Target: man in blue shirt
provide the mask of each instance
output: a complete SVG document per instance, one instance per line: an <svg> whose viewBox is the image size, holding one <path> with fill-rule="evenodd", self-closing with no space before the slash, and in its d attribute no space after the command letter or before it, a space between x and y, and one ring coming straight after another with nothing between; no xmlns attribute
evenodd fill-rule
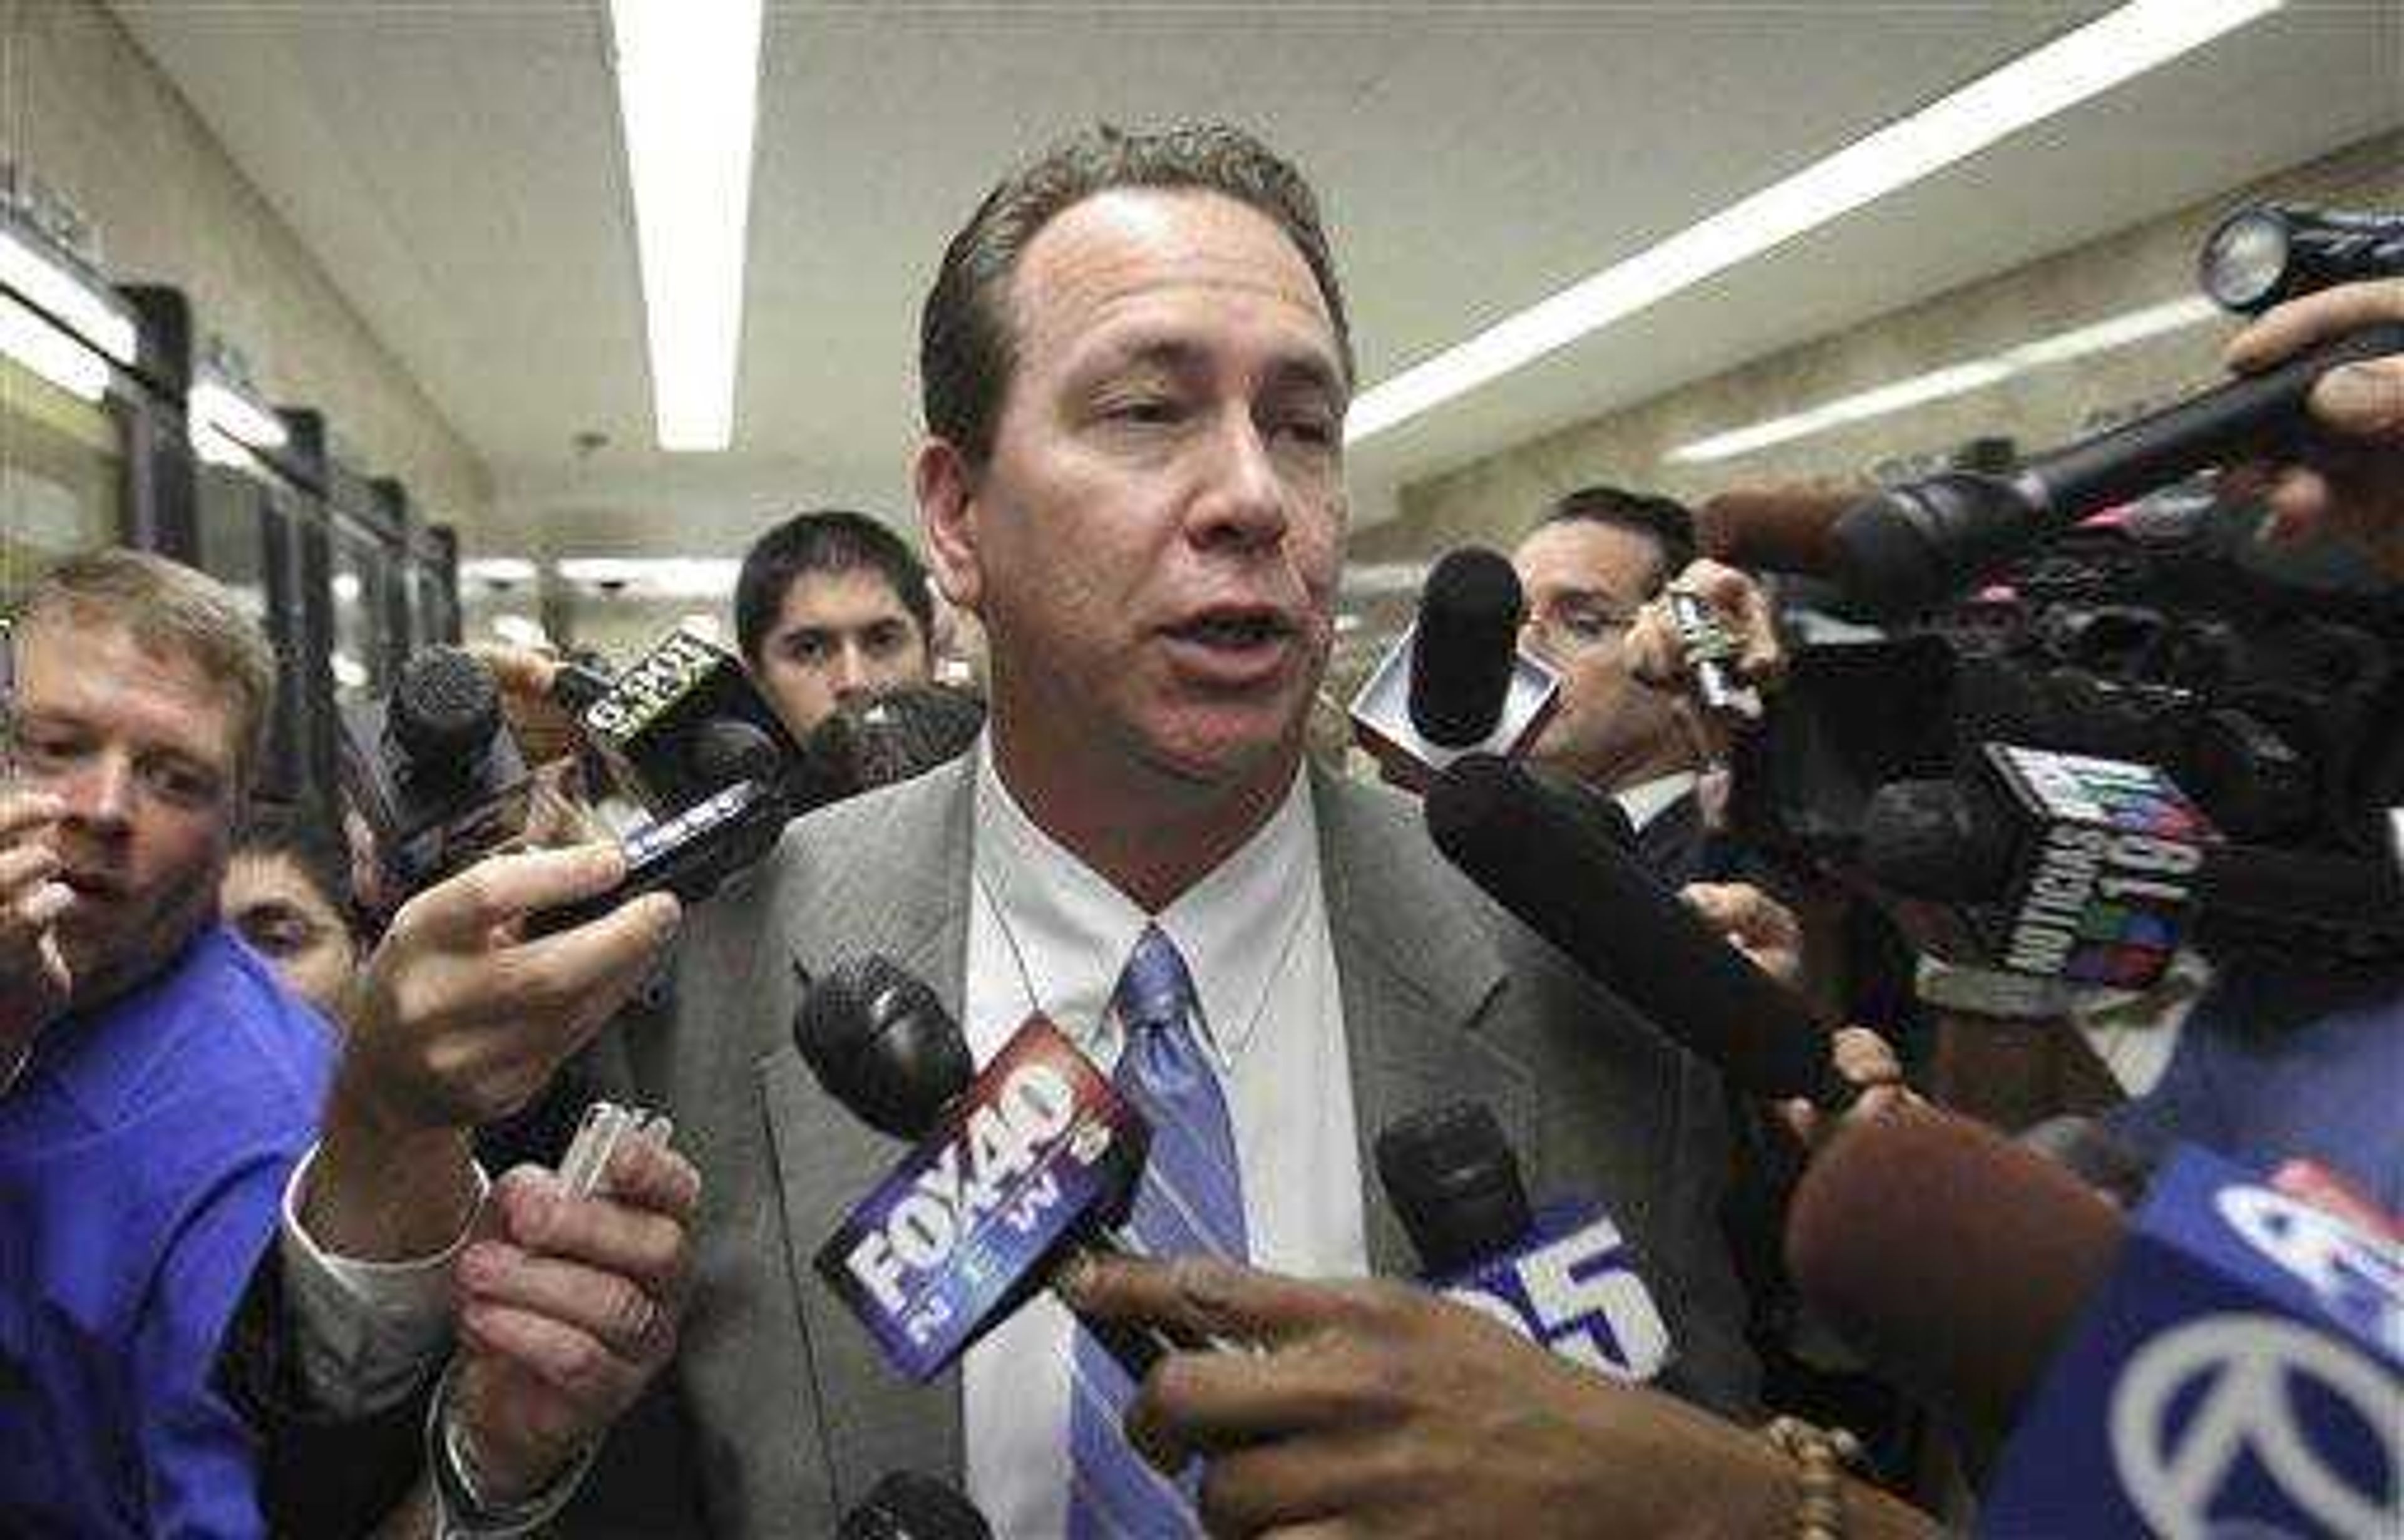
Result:
<svg viewBox="0 0 2404 1540"><path fill-rule="evenodd" d="M77 1536L249 1534L260 1532L252 1442L208 1382L216 1348L244 1281L273 1231L278 1196L315 1125L335 1051L330 1030L217 921L217 897L236 819L260 754L275 676L269 645L224 590L203 575L146 553L109 550L71 560L35 583L15 622L0 809L0 1533Z"/></svg>

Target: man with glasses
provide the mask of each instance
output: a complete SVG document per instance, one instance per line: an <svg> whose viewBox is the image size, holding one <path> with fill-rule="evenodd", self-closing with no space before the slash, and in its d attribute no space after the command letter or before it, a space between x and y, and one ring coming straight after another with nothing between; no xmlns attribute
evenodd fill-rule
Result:
<svg viewBox="0 0 2404 1540"><path fill-rule="evenodd" d="M1672 886L1725 878L1733 868L1733 856L1710 831L1696 791L1712 754L1708 727L1684 700L1670 631L1654 604L1674 579L1704 595L1730 622L1742 645L1739 672L1758 679L1774 673L1781 659L1763 594L1749 578L1713 563L1696 564L1691 515L1672 499L1597 484L1573 490L1555 503L1513 554L1530 606L1522 645L1558 668L1563 679L1559 707L1531 750L1536 763L1617 799L1639 832L1640 849L1648 866Z"/></svg>

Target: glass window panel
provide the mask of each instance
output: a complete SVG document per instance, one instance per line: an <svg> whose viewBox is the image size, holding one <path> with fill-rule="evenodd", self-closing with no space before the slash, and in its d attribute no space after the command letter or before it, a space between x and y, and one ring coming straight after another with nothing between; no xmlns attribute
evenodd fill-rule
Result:
<svg viewBox="0 0 2404 1540"><path fill-rule="evenodd" d="M67 556L118 541L124 525L124 442L121 424L107 411L60 389L5 357L0 357L0 609L11 609L36 577Z"/></svg>

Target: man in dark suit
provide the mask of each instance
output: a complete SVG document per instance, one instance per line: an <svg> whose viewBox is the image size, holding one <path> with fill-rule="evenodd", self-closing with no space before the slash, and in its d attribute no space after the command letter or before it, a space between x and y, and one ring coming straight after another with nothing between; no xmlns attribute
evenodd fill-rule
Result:
<svg viewBox="0 0 2404 1540"><path fill-rule="evenodd" d="M1638 832L1639 851L1648 867L1671 887L1729 880L1738 865L1728 842L1710 830L1696 791L1704 762L1699 724L1634 645L1646 608L1696 560L1692 517L1684 506L1665 497L1595 483L1569 492L1553 505L1514 552L1514 562L1530 602L1523 644L1562 673L1561 705L1530 752L1535 763L1618 799ZM1750 606L1767 622L1756 589ZM1772 647L1765 626L1754 647Z"/></svg>
<svg viewBox="0 0 2404 1540"><path fill-rule="evenodd" d="M1406 800L1306 772L1301 732L1328 653L1345 517L1341 428L1354 377L1349 329L1313 197L1295 171L1244 133L1208 127L1080 135L1001 183L951 244L922 318L928 436L915 470L931 566L947 597L980 618L991 638L991 719L976 753L946 769L802 819L771 858L685 919L673 1014L615 1033L632 1095L669 1113L704 1183L688 1296L672 1257L543 1269L539 1245L478 1253L466 1297L510 1301L557 1335L563 1377L649 1360L664 1319L686 1306L672 1377L696 1467L700 1525L718 1534L824 1534L884 1472L904 1465L950 1475L1011 1534L1190 1533L1193 1493L1133 1471L1114 1422L1128 1395L1055 1303L1035 1300L929 1387L904 1384L812 1271L811 1255L897 1152L816 1088L790 1037L799 975L875 950L927 978L984 1057L1029 1011L1043 1011L1136 1096L1180 1096L1191 1148L1153 1157L1136 1205L1190 1222L1180 1245L1299 1272L1407 1271L1407 1248L1365 1150L1395 1117L1469 1096L1492 1108L1526 1163L1530 1188L1598 1198L1629 1237L1670 1337L1660 1384L1732 1412L1753 1400L1736 1285L1712 1225L1726 1138L1715 1075L1595 988L1436 858ZM512 917L607 879L558 863L429 892L449 924L404 914L370 973L313 1183L295 1197L306 1247L287 1231L287 1271L331 1248L407 1273L457 1232L475 1185L449 1129L526 1094L624 993L663 932L630 921L525 979ZM553 1469L512 1487L572 1485L578 1449L624 1400L608 1394L530 1441L508 1425L474 1430L514 1451L549 1448ZM292 1334L339 1334L347 1306L319 1280L290 1290ZM524 1006L574 998L530 1030L508 1030Z"/></svg>

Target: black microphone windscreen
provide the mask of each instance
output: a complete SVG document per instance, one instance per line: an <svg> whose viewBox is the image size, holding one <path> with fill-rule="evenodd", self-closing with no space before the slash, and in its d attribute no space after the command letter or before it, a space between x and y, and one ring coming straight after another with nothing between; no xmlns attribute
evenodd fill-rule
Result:
<svg viewBox="0 0 2404 1540"><path fill-rule="evenodd" d="M705 722L695 729L686 753L692 769L704 784L725 788L748 779L772 785L780 780L784 766L776 742L760 727L734 718L717 718Z"/></svg>
<svg viewBox="0 0 2404 1540"><path fill-rule="evenodd" d="M810 808L914 777L957 757L973 743L984 723L985 708L976 697L945 686L929 684L901 687L838 706L804 740L796 782L799 801Z"/></svg>
<svg viewBox="0 0 2404 1540"><path fill-rule="evenodd" d="M1438 848L1489 896L1673 1039L1722 1071L1737 1086L1755 1096L1824 1098L1833 1094L1829 1039L1800 1001L1732 947L1632 857L1561 807L1517 766L1489 755L1472 755L1457 761L1435 778L1424 801L1427 824Z"/></svg>
<svg viewBox="0 0 2404 1540"><path fill-rule="evenodd" d="M898 1139L915 1140L926 1134L948 1104L973 1080L974 1063L962 1031L926 983L880 954L870 954L840 961L812 981L796 1011L792 1030L797 1048L823 1088L866 1123Z"/></svg>
<svg viewBox="0 0 2404 1540"><path fill-rule="evenodd" d="M1480 1102L1456 1102L1417 1113L1389 1125L1377 1138L1375 1156L1380 1180L1429 1276L1449 1276L1514 1244L1531 1228L1532 1217L1517 1159L1491 1110Z"/></svg>
<svg viewBox="0 0 2404 1540"><path fill-rule="evenodd" d="M1788 1267L1802 1298L1869 1362L1983 1450L2006 1435L2069 1326L2110 1269L2126 1225L2112 1204L2060 1166L1965 1118L1908 1108L1847 1126L1808 1166L1790 1206L1784 1241Z"/></svg>
<svg viewBox="0 0 2404 1540"><path fill-rule="evenodd" d="M462 649L444 646L422 651L405 662L392 693L388 720L394 736L416 774L438 779L464 774L499 730L503 720L497 683L484 664Z"/></svg>
<svg viewBox="0 0 2404 1540"><path fill-rule="evenodd" d="M1412 725L1426 740L1446 748L1460 749L1485 740L1500 721L1512 679L1518 632L1524 614L1524 594L1510 562L1493 551L1474 547L1452 551L1437 562L1422 592L1410 666L1408 706Z"/></svg>
<svg viewBox="0 0 2404 1540"><path fill-rule="evenodd" d="M1961 903L1981 903L2000 896L2010 881L2013 859L2011 833L1992 800L1949 779L1891 781L1870 796L1862 819L1860 860L1864 871L1880 886L1908 896Z"/></svg>
<svg viewBox="0 0 2404 1540"><path fill-rule="evenodd" d="M837 1531L838 1540L991 1540L991 1528L977 1508L946 1482L916 1472L896 1471L883 1477L861 1502L844 1517Z"/></svg>

